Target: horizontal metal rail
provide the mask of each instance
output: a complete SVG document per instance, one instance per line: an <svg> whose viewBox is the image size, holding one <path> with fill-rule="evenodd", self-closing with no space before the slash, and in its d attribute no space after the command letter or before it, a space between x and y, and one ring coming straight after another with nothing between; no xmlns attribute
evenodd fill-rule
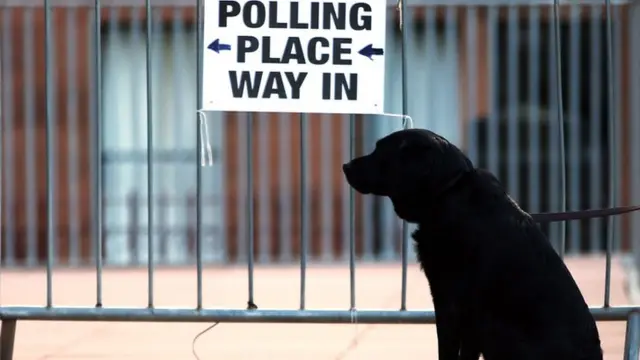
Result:
<svg viewBox="0 0 640 360"><path fill-rule="evenodd" d="M404 311L392 310L261 310L221 309L149 308L107 308L85 307L16 307L0 307L0 320L71 321L91 321L164 322L216 322L239 323L280 323L347 324L353 323L366 324L435 324L435 314L433 310L408 310ZM632 312L640 312L640 307L626 306L604 308L600 307L591 308L591 312L597 321L625 321Z"/></svg>

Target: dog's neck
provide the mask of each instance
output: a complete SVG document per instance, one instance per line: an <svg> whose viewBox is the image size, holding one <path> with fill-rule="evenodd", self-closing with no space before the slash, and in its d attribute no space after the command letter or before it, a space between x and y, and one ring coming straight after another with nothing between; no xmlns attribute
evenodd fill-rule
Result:
<svg viewBox="0 0 640 360"><path fill-rule="evenodd" d="M471 168L459 173L449 181L435 194L435 199L437 203L442 197L446 195L460 184L465 177L475 172L475 168Z"/></svg>
<svg viewBox="0 0 640 360"><path fill-rule="evenodd" d="M419 226L435 221L441 217L443 208L450 206L444 203L446 203L445 199L457 191L463 188L465 183L475 174L476 170L475 168L470 168L459 173L445 184L440 190L431 194L429 199L415 199L413 200L423 205L423 219L415 223Z"/></svg>
<svg viewBox="0 0 640 360"><path fill-rule="evenodd" d="M435 194L433 201L434 204L439 204L441 199L457 189L459 185L460 185L472 174L477 170L473 168L469 168L464 171L460 172L450 180L438 191Z"/></svg>

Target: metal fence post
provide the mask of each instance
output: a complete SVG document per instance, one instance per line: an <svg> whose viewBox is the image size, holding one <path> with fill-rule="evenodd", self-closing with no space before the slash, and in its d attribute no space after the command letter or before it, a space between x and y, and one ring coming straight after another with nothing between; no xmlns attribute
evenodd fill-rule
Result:
<svg viewBox="0 0 640 360"><path fill-rule="evenodd" d="M625 341L624 356L624 360L635 360L640 359L640 311L632 311L628 317L626 328Z"/></svg>
<svg viewBox="0 0 640 360"><path fill-rule="evenodd" d="M17 320L13 319L3 319L0 332L0 360L11 360L13 357L13 352L15 340L15 336L16 330Z"/></svg>

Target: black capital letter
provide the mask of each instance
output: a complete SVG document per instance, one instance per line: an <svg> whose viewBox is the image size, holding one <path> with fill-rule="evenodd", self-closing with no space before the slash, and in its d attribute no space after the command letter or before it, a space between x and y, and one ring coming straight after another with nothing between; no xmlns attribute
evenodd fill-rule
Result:
<svg viewBox="0 0 640 360"><path fill-rule="evenodd" d="M257 98L263 73L262 71L256 72L255 77L255 81L252 81L251 77L251 73L248 71L241 71L240 82L238 82L237 73L236 71L229 71L230 82L233 98L240 98L243 96L245 87L246 85L249 98Z"/></svg>
<svg viewBox="0 0 640 360"><path fill-rule="evenodd" d="M337 100L342 100L343 91L345 92L348 100L357 100L358 80L357 74L350 74L350 79L348 82L344 73L335 73L335 79L334 98Z"/></svg>
<svg viewBox="0 0 640 360"><path fill-rule="evenodd" d="M333 3L328 2L323 4L323 29L327 30L331 30L331 23L335 24L335 29L340 30L344 30L346 27L346 3L338 3L338 9L336 10Z"/></svg>
<svg viewBox="0 0 640 360"><path fill-rule="evenodd" d="M322 99L325 100L330 100L331 98L331 73L323 73L322 76Z"/></svg>
<svg viewBox="0 0 640 360"><path fill-rule="evenodd" d="M322 65L327 63L329 59L329 55L325 53L321 54L318 58L318 45L325 48L329 47L329 42L327 39L320 37L314 37L309 41L307 50L309 62L314 65Z"/></svg>
<svg viewBox="0 0 640 360"><path fill-rule="evenodd" d="M309 24L302 22L300 22L299 17L299 3L297 2L292 2L290 8L290 23L291 28L296 29L305 29L309 28ZM313 2L312 5L313 7Z"/></svg>
<svg viewBox="0 0 640 360"><path fill-rule="evenodd" d="M227 27L227 19L230 17L234 17L240 14L240 7L239 3L235 1L230 1L224 0L219 2L219 27Z"/></svg>
<svg viewBox="0 0 640 360"><path fill-rule="evenodd" d="M278 22L277 15L278 12L277 7L278 9L277 1L270 1L269 4L269 28L273 29L277 28L281 29L285 29L287 26L287 24L283 22Z"/></svg>
<svg viewBox="0 0 640 360"><path fill-rule="evenodd" d="M263 36L262 39L262 63L267 64L275 64L282 63L281 59L276 57L275 58L270 56L270 37L268 36Z"/></svg>
<svg viewBox="0 0 640 360"><path fill-rule="evenodd" d="M333 44L333 65L351 65L352 63L351 59L345 59L341 56L350 54L350 49L342 46L347 45L352 43L352 39L348 38L335 38Z"/></svg>
<svg viewBox="0 0 640 360"><path fill-rule="evenodd" d="M351 7L350 12L350 25L352 29L357 31L364 30L370 31L372 26L372 19L370 14L372 10L369 4L365 3L356 3ZM364 10L365 14L360 15L360 10Z"/></svg>
<svg viewBox="0 0 640 360"><path fill-rule="evenodd" d="M292 72L285 72L285 75L290 85L292 94L291 97L293 99L299 99L300 97L300 90L303 83L308 73L306 72L300 72L297 78Z"/></svg>
<svg viewBox="0 0 640 360"><path fill-rule="evenodd" d="M258 28L262 27L265 23L266 19L266 10L263 3L255 0L252 0L245 3L243 10L243 21L245 25L250 28ZM257 17L255 22L252 22L252 9L254 6L257 12Z"/></svg>
<svg viewBox="0 0 640 360"><path fill-rule="evenodd" d="M319 23L320 17L319 12L320 12L319 8L320 4L317 2L311 2L310 23L310 29L319 29Z"/></svg>
<svg viewBox="0 0 640 360"><path fill-rule="evenodd" d="M282 99L286 99L287 95L281 73L279 72L270 72L266 80L264 92L262 96L263 99L267 99L272 97L274 95L278 95L278 98Z"/></svg>
<svg viewBox="0 0 640 360"><path fill-rule="evenodd" d="M244 63L246 60L246 54L249 53L254 52L258 49L259 45L258 39L252 36L238 36L238 40L237 63Z"/></svg>
<svg viewBox="0 0 640 360"><path fill-rule="evenodd" d="M285 46L285 47L281 62L284 63L289 63L292 59L296 60L298 64L304 64L306 63L303 51L299 37L289 37Z"/></svg>

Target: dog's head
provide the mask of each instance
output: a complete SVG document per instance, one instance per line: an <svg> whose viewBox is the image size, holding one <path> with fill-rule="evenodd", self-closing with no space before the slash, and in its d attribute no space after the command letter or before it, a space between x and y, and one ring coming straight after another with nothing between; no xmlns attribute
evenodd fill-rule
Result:
<svg viewBox="0 0 640 360"><path fill-rule="evenodd" d="M449 188L466 173L473 170L472 162L455 146L442 137L430 131L422 129L408 129L395 132L377 141L374 151L369 154L354 159L343 165L343 171L349 184L359 193L390 197L397 215L408 222L420 222L421 212L416 208L426 205L437 198Z"/></svg>

